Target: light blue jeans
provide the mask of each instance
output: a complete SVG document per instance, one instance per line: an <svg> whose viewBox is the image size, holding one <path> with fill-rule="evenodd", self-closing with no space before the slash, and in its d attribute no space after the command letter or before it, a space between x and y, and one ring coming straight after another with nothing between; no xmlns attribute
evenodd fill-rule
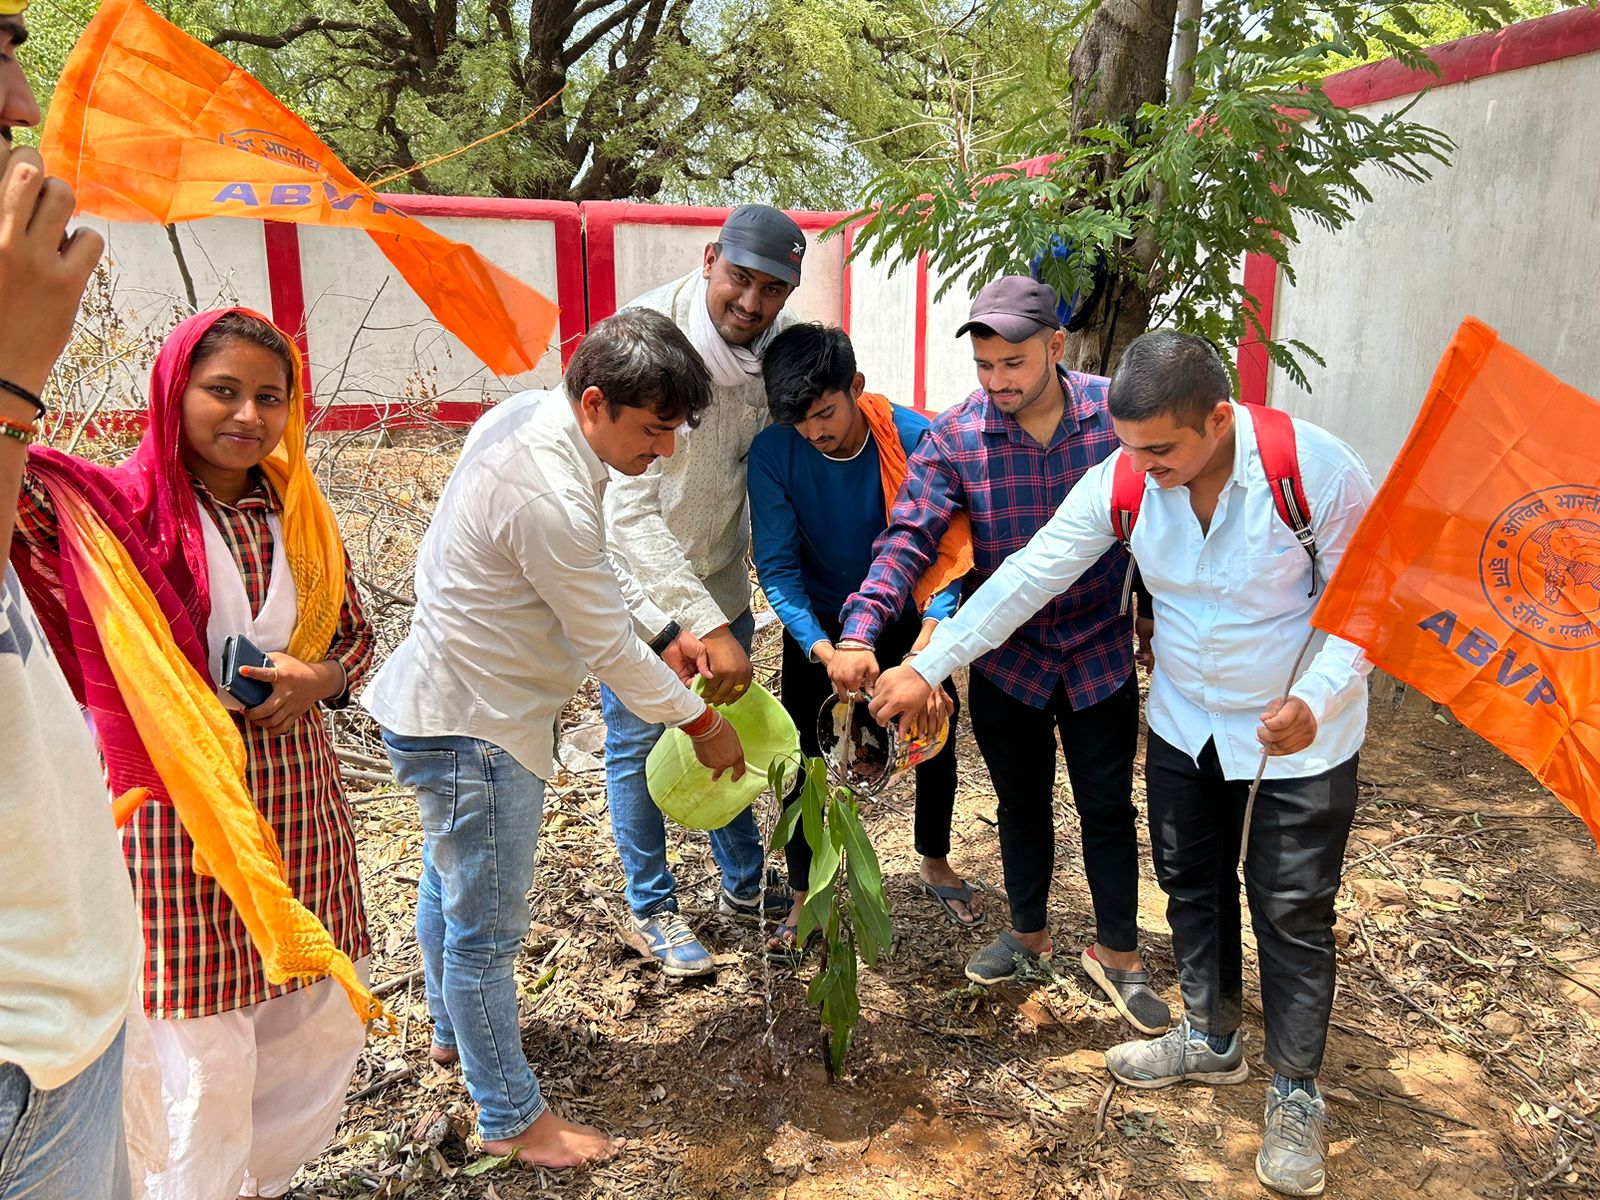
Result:
<svg viewBox="0 0 1600 1200"><path fill-rule="evenodd" d="M119 1031L115 1040L93 1063L67 1084L49 1091L36 1090L23 1070L14 1064L0 1064L0 1196L8 1200L128 1200L131 1190L122 1116L122 1074L124 1031Z"/></svg>
<svg viewBox="0 0 1600 1200"><path fill-rule="evenodd" d="M479 1130L486 1140L506 1140L524 1132L546 1109L538 1081L521 1045L515 962L530 922L529 898L545 785L506 751L485 741L461 736L409 737L382 731L397 782L416 790L424 838L416 927L423 963L426 998L434 1024L433 1043L459 1052L468 1092L479 1107Z"/></svg>
<svg viewBox="0 0 1600 1200"><path fill-rule="evenodd" d="M645 761L664 731L664 725L648 723L632 713L609 688L601 686L602 713L606 724L605 757L608 802L614 838L626 877L626 899L634 915L642 918L661 910L677 910L676 881L667 864L664 817L647 792ZM743 900L760 895L765 852L753 815L747 808L724 828L710 832L713 855L722 873L724 888ZM754 632L753 614L748 610L729 624L733 636L749 652Z"/></svg>

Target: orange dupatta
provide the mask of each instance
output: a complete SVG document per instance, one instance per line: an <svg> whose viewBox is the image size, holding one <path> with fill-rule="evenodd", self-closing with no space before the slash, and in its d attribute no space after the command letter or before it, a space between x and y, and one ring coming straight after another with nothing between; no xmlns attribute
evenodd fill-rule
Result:
<svg viewBox="0 0 1600 1200"><path fill-rule="evenodd" d="M885 495L886 516L891 517L896 500L908 474L908 458L893 419L893 404L880 394L864 393L857 401L878 448L881 477ZM955 514L938 544L937 557L912 590L918 612L925 611L935 595L971 570L974 565L970 516L963 511Z"/></svg>

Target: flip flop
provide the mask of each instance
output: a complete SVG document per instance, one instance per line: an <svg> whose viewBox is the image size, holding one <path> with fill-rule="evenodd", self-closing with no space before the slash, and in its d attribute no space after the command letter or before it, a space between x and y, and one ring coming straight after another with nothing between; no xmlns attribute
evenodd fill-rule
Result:
<svg viewBox="0 0 1600 1200"><path fill-rule="evenodd" d="M933 884L919 878L919 882L924 893L938 902L949 919L962 928L973 928L982 922L982 915L970 915L971 906L975 893L970 883L965 881L958 885L941 885ZM952 902L960 902L968 907L969 915L964 917L955 908Z"/></svg>
<svg viewBox="0 0 1600 1200"><path fill-rule="evenodd" d="M797 944L797 924L785 922L775 926L767 944L766 956L773 961L797 963L803 958L805 952L820 937L820 930L813 930L807 940L807 944L803 947Z"/></svg>

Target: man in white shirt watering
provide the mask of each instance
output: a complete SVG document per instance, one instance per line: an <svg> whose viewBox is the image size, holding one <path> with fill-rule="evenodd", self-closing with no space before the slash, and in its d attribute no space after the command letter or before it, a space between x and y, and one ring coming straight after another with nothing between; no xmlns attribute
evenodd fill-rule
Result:
<svg viewBox="0 0 1600 1200"><path fill-rule="evenodd" d="M1266 1061L1274 1071L1257 1171L1260 1181L1287 1195L1318 1195L1324 1187L1324 1103L1317 1088L1334 988L1333 906L1357 793L1357 755L1364 735L1369 664L1352 644L1309 629L1318 582L1332 573L1373 495L1370 479L1353 450L1316 426L1295 421L1292 428L1316 555L1310 555L1278 511L1262 464L1261 417L1229 401L1229 377L1211 344L1191 335L1157 330L1130 343L1110 384L1109 407L1123 452L1145 479L1131 545L1154 603L1156 632L1148 711L1147 796L1156 874L1166 894L1186 1014L1179 1026L1158 1040L1125 1042L1105 1054L1112 1076L1133 1087L1158 1088L1181 1082L1234 1083L1249 1077L1240 1035L1242 992L1238 860L1251 780L1265 764L1249 836L1244 882L1259 950ZM939 629L918 659L879 677L872 711L882 721L921 710L933 686L992 647L1072 582L1119 539L1113 528L1114 455L1082 477L1052 519Z"/></svg>
<svg viewBox="0 0 1600 1200"><path fill-rule="evenodd" d="M522 1049L514 964L530 919L527 898L559 712L591 671L642 715L688 732L700 763L738 779L745 767L737 733L683 682L707 667L703 645L667 617L609 554L602 505L610 470L633 477L674 452L677 429L697 421L711 399L705 366L677 328L660 314L641 310L619 313L594 327L574 354L561 390L525 393L494 409L474 425L419 550L410 633L360 698L380 726L398 782L415 788L425 836L417 921L436 1062L461 1061L487 1152L546 1167L571 1167L613 1155L617 1144L594 1128L565 1121L547 1107Z"/></svg>
<svg viewBox="0 0 1600 1200"><path fill-rule="evenodd" d="M631 302L666 315L682 330L710 370L712 403L698 427L683 436L678 454L631 478L616 480L606 499L613 546L654 599L684 630L703 640L711 669L705 696L716 705L735 701L752 683L749 651L754 630L748 560L751 535L746 484L750 444L769 421L760 358L769 339L793 320L782 310L799 282L806 238L792 219L768 205L745 205L733 211L692 272ZM664 821L646 788L645 761L663 731L650 715L637 711L608 686L600 693L607 730L605 753L608 805L635 927L670 977L711 974L713 958L678 913L677 883L668 865ZM781 883L763 888L765 849L749 809L709 837L721 877L719 910L734 917L782 919L793 896Z"/></svg>

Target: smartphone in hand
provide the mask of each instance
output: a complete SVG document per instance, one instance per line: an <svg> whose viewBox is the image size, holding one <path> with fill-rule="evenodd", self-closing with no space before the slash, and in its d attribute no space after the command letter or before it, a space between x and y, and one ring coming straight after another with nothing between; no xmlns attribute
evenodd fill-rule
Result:
<svg viewBox="0 0 1600 1200"><path fill-rule="evenodd" d="M242 635L231 635L225 639L222 657L222 688L247 709L258 707L271 697L272 685L240 674L240 667L267 667L271 665L268 656Z"/></svg>

